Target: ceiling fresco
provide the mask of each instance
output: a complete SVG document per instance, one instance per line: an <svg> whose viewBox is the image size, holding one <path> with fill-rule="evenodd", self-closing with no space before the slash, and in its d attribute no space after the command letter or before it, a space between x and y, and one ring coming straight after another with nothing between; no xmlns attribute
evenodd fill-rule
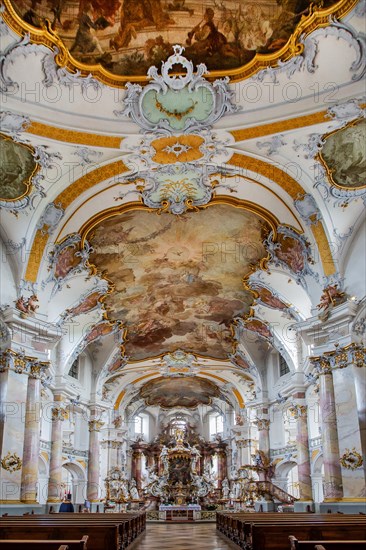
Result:
<svg viewBox="0 0 366 550"><path fill-rule="evenodd" d="M225 360L233 350L231 323L234 317L248 315L253 299L253 294L244 288L243 281L267 255L263 241L272 227L256 213L222 204L178 217L166 214L160 215L146 211L137 210L107 219L94 228L88 239L94 251L90 254L89 261L113 283L114 291L106 296L105 303L109 319L121 321L126 329L125 354L131 360L140 360L174 351L179 348L201 355Z"/></svg>
<svg viewBox="0 0 366 550"><path fill-rule="evenodd" d="M219 389L212 381L198 377L190 378L166 378L162 377L147 382L140 390L139 397L145 400L146 405L157 406L167 409L177 407L195 408L200 404L209 405L214 397L218 398L222 395Z"/></svg>
<svg viewBox="0 0 366 550"><path fill-rule="evenodd" d="M342 188L351 189L359 189L366 186L366 150L365 146L366 122L363 118L343 128L332 133L325 137L325 143L319 155L319 157L326 169L331 183Z"/></svg>
<svg viewBox="0 0 366 550"><path fill-rule="evenodd" d="M0 178L0 200L6 200L13 201L19 199L30 191L32 178L35 172L39 168L33 157L34 152L29 146L15 142L7 136L0 134L0 163L1 167Z"/></svg>
<svg viewBox="0 0 366 550"><path fill-rule="evenodd" d="M48 41L53 42L62 53L62 62L68 61L69 65L90 71L115 84L127 79L145 80L148 67L164 62L172 52L173 45L178 43L185 46L187 58L197 64L204 62L208 69L241 78L253 73L274 61L287 59L295 53L297 43L303 33L329 23L328 18L331 13L338 18L352 7L352 2L325 0L259 0L255 2L243 0L237 2L210 0L202 2L179 0L81 0L77 1L37 0L5 0L11 12L11 21L16 30L36 28L32 37L40 42L40 28ZM49 21L47 32L45 20ZM312 16L315 10L317 17Z"/></svg>

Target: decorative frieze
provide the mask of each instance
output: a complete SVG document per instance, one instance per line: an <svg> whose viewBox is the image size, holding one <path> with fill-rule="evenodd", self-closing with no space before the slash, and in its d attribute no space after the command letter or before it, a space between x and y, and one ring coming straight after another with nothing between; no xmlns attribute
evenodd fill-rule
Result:
<svg viewBox="0 0 366 550"><path fill-rule="evenodd" d="M123 441L121 441L113 439L114 440L105 440L101 441L101 444L102 448L106 448L119 449L122 447L123 443Z"/></svg>

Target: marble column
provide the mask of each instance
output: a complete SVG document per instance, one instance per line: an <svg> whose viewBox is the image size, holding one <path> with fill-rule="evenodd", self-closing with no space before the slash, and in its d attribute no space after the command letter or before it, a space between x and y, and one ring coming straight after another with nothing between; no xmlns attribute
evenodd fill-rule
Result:
<svg viewBox="0 0 366 550"><path fill-rule="evenodd" d="M297 403L289 409L290 414L296 419L297 434L296 439L298 463L298 477L300 501L304 502L313 503L312 492L311 467L309 448L308 417L306 405Z"/></svg>
<svg viewBox="0 0 366 550"><path fill-rule="evenodd" d="M48 502L53 503L60 502L61 498L62 468L62 424L67 416L67 411L61 406L63 397L59 395L54 396L55 405L51 410L52 418L51 447L50 468L49 473L48 496Z"/></svg>
<svg viewBox="0 0 366 550"><path fill-rule="evenodd" d="M269 438L269 432L270 420L265 418L258 418L253 422L257 426L258 432L258 450L263 452L266 458L269 460L270 443ZM266 473L262 471L258 471L259 481L266 481Z"/></svg>
<svg viewBox="0 0 366 550"><path fill-rule="evenodd" d="M364 367L366 367L366 361L362 361L362 363L358 364L354 361L353 370L353 374L355 387L357 410L359 425L360 436L361 446L361 453L365 458L366 454L366 371ZM364 474L366 479L366 460L364 460L363 463Z"/></svg>
<svg viewBox="0 0 366 550"><path fill-rule="evenodd" d="M135 449L133 455L133 466L131 478L134 478L136 481L137 487L139 491L141 490L142 480L142 450L140 449ZM160 476L160 471L159 474Z"/></svg>
<svg viewBox="0 0 366 550"><path fill-rule="evenodd" d="M89 442L88 465L87 495L88 502L99 502L100 488L100 449L99 432L104 423L97 419L93 419L89 421Z"/></svg>
<svg viewBox="0 0 366 550"><path fill-rule="evenodd" d="M222 482L227 476L227 468L226 455L225 450L221 449L220 448L217 452L218 462L218 477L217 481L218 485L218 488L221 489L222 483Z"/></svg>
<svg viewBox="0 0 366 550"><path fill-rule="evenodd" d="M8 388L8 377L9 369L8 360L5 356L0 358L0 456L3 457L3 443L5 427L6 415L6 407Z"/></svg>
<svg viewBox="0 0 366 550"><path fill-rule="evenodd" d="M343 496L341 467L339 461L340 456L339 449L334 389L332 371L328 366L323 367L319 374L320 384L319 397L319 401L321 416L321 424L323 451L324 475L324 501L340 500Z"/></svg>
<svg viewBox="0 0 366 550"><path fill-rule="evenodd" d="M27 392L25 414L25 423L23 453L21 481L21 501L30 504L37 503L38 473L38 465L40 445L40 417L41 365L34 364L30 368L28 376Z"/></svg>

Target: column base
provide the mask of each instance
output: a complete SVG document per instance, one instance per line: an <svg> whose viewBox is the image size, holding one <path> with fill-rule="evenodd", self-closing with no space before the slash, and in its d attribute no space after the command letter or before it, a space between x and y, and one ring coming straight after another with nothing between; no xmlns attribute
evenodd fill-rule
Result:
<svg viewBox="0 0 366 550"><path fill-rule="evenodd" d="M294 512L309 512L307 511L314 512L315 510L315 505L313 501L312 500L306 501L298 500L300 501L295 501L294 506Z"/></svg>
<svg viewBox="0 0 366 550"><path fill-rule="evenodd" d="M330 509L331 513L342 512L346 514L357 514L361 512L366 513L366 499L360 501L359 499L355 499L355 501L344 501L342 500L321 502L319 505L319 513L327 513Z"/></svg>

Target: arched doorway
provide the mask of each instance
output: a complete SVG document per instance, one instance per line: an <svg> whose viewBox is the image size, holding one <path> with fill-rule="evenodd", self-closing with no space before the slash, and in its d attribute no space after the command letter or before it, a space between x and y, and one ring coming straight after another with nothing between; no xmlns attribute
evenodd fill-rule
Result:
<svg viewBox="0 0 366 550"><path fill-rule="evenodd" d="M38 461L38 501L40 504L44 504L47 502L48 490L48 469L49 469L47 461L44 456L40 455Z"/></svg>
<svg viewBox="0 0 366 550"><path fill-rule="evenodd" d="M299 498L298 471L298 467L296 461L287 461L279 464L276 468L275 478L274 482L285 491L296 498Z"/></svg>
<svg viewBox="0 0 366 550"><path fill-rule="evenodd" d="M75 462L68 461L62 464L62 482L63 492L70 492L72 496L72 502L75 504L81 504L85 501L86 497L86 488L87 480L86 473L84 469L79 463Z"/></svg>
<svg viewBox="0 0 366 550"><path fill-rule="evenodd" d="M313 465L312 476L312 486L313 496L314 502L322 502L324 498L323 487L324 472L323 455L319 454L316 459Z"/></svg>

